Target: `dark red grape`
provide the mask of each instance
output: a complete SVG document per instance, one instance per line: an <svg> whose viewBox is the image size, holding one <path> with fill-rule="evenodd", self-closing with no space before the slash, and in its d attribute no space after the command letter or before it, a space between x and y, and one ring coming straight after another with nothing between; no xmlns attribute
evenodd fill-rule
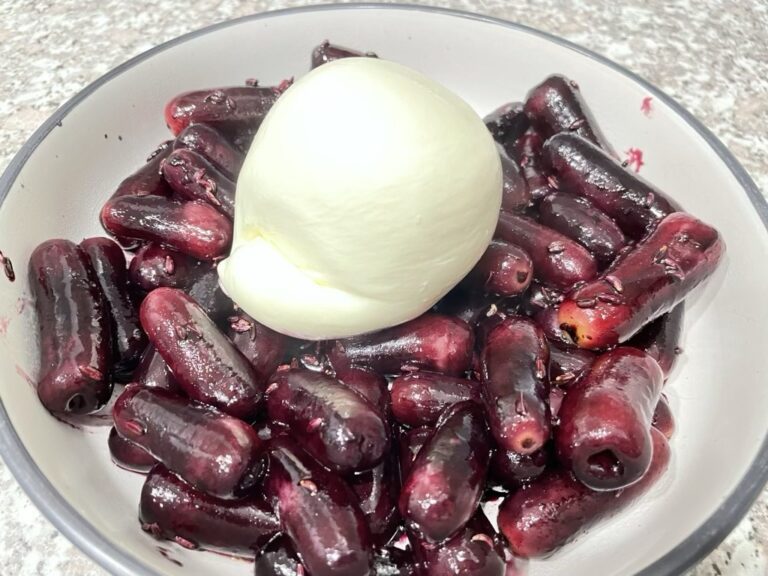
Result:
<svg viewBox="0 0 768 576"><path fill-rule="evenodd" d="M679 346L682 333L685 313L685 303L681 302L670 311L648 324L630 340L627 344L645 351L659 363L666 378L671 373L681 351Z"/></svg>
<svg viewBox="0 0 768 576"><path fill-rule="evenodd" d="M404 481L399 502L399 509L409 528L426 540L437 543L453 535L467 523L477 509L485 482L490 458L490 440L486 431L486 423L480 406L473 402L462 402L448 407L440 417L434 433L419 451Z"/></svg>
<svg viewBox="0 0 768 576"><path fill-rule="evenodd" d="M290 539L284 535L280 535L275 538L256 555L254 576L309 576L306 570L302 564Z"/></svg>
<svg viewBox="0 0 768 576"><path fill-rule="evenodd" d="M270 420L289 428L292 434L309 453L330 469L343 474L370 469L382 461L389 447L388 430L380 412L362 396L332 377L324 374L302 369L286 368L277 371L271 378L267 391L266 404Z"/></svg>
<svg viewBox="0 0 768 576"><path fill-rule="evenodd" d="M259 381L266 381L275 371L280 364L287 348L287 337L257 322L242 311L240 313L229 318L229 326L228 336L235 346L251 364Z"/></svg>
<svg viewBox="0 0 768 576"><path fill-rule="evenodd" d="M497 225L496 237L520 247L529 255L533 263L533 276L543 284L559 289L566 290L578 282L590 280L597 275L597 266L594 258L584 247L569 238L526 217L502 212Z"/></svg>
<svg viewBox="0 0 768 576"><path fill-rule="evenodd" d="M653 445L653 457L650 468L643 478L632 486L618 491L604 492L593 491L574 478L569 471L561 469L550 470L529 486L510 495L501 506L498 519L499 526L515 554L524 557L546 557L602 519L610 516L625 508L649 489L667 469L670 455L668 444L662 433L654 429L652 433Z"/></svg>
<svg viewBox="0 0 768 576"><path fill-rule="evenodd" d="M398 462L393 453L389 453L383 461L371 470L359 473L349 477L348 481L359 500L360 507L367 520L373 540L378 545L384 545L391 539L399 526L400 518L397 507L400 488Z"/></svg>
<svg viewBox="0 0 768 576"><path fill-rule="evenodd" d="M146 388L155 388L167 390L171 392L179 392L179 388L167 364L160 354L155 350L154 346L149 345L145 351L136 370L133 375L133 381Z"/></svg>
<svg viewBox="0 0 768 576"><path fill-rule="evenodd" d="M464 281L466 285L482 291L504 297L513 297L522 294L529 286L533 277L533 264L530 257L526 251L513 244L499 240L493 240L488 247L483 255Z"/></svg>
<svg viewBox="0 0 768 576"><path fill-rule="evenodd" d="M112 198L123 196L144 196L148 195L169 196L171 192L162 176L161 169L162 164L172 150L171 141L166 141L161 144L149 157L144 165L121 182L113 194Z"/></svg>
<svg viewBox="0 0 768 576"><path fill-rule="evenodd" d="M108 446L112 460L117 466L130 471L145 474L157 463L156 459L143 448L137 444L126 439L119 435L116 429L112 426L108 438Z"/></svg>
<svg viewBox="0 0 768 576"><path fill-rule="evenodd" d="M140 315L142 325L151 342L168 365L177 383L190 398L215 406L227 413L240 418L249 418L254 416L261 402L268 375L257 374L252 365L217 327L196 302L178 289L158 288L147 295L141 306Z"/></svg>
<svg viewBox="0 0 768 576"><path fill-rule="evenodd" d="M497 442L502 449L523 454L531 454L541 449L550 437L549 386L547 378L547 369L549 362L549 347L541 330L529 318L511 317L501 321L488 332L481 355L482 392L491 430Z"/></svg>
<svg viewBox="0 0 768 576"><path fill-rule="evenodd" d="M543 161L542 152L544 140L539 133L530 128L511 145L507 147L507 151L512 159L520 166L524 178L527 184L530 197L535 204L553 191L549 177L549 173Z"/></svg>
<svg viewBox="0 0 768 576"><path fill-rule="evenodd" d="M510 145L524 134L526 130L530 127L530 121L523 108L523 104L519 102L509 102L499 107L487 115L483 119L484 122L496 141L500 144L506 147Z"/></svg>
<svg viewBox="0 0 768 576"><path fill-rule="evenodd" d="M120 435L137 444L196 488L214 496L225 498L242 495L254 486L262 471L262 443L249 425L214 408L195 403L162 389L149 389L131 384L120 396L113 409L114 425Z"/></svg>
<svg viewBox="0 0 768 576"><path fill-rule="evenodd" d="M400 459L399 457L401 478L403 481L408 475L412 465L419 451L431 436L435 428L431 426L427 427L416 428L406 431L401 431L399 440L400 446Z"/></svg>
<svg viewBox="0 0 768 576"><path fill-rule="evenodd" d="M595 258L601 267L605 268L613 262L622 249L627 244L627 240L619 227L609 217L599 210L585 198L559 192L555 192L543 199L539 205L539 213L541 223L576 241L586 248Z"/></svg>
<svg viewBox="0 0 768 576"><path fill-rule="evenodd" d="M517 161L510 157L503 147L497 146L499 153L501 162L503 177L502 199L501 208L508 211L517 211L525 209L530 204L531 196L528 187L528 183Z"/></svg>
<svg viewBox="0 0 768 576"><path fill-rule="evenodd" d="M672 309L714 272L725 250L725 245L715 229L685 213L674 213L664 218L651 235L622 257L601 277L574 290L560 305L558 319L560 326L579 347L594 349L608 348L629 339L646 324Z"/></svg>
<svg viewBox="0 0 768 576"><path fill-rule="evenodd" d="M173 144L173 150L186 149L193 151L201 155L233 181L238 177L245 156L238 150L232 146L222 133L211 127L204 124L193 124L181 131Z"/></svg>
<svg viewBox="0 0 768 576"><path fill-rule="evenodd" d="M653 427L660 431L667 439L671 439L674 434L676 427L674 416L668 400L663 393L660 397L655 409L652 421Z"/></svg>
<svg viewBox="0 0 768 576"><path fill-rule="evenodd" d="M617 490L638 481L650 466L652 445L650 431L653 414L663 386L663 374L657 362L647 354L635 348L619 347L597 358L588 373L568 391L559 412L560 424L555 435L555 444L558 458L565 467L571 469L578 480L594 490Z"/></svg>
<svg viewBox="0 0 768 576"><path fill-rule="evenodd" d="M140 326L137 302L127 288L126 262L122 249L109 238L97 238L84 239L79 245L88 257L96 279L106 300L111 318L113 353L113 376L120 381L125 381L136 366L147 344L147 338Z"/></svg>
<svg viewBox="0 0 768 576"><path fill-rule="evenodd" d="M368 57L377 58L377 54L370 52L363 53L359 51L332 44L327 39L313 49L311 57L311 68L313 69L330 62L341 59L353 57Z"/></svg>
<svg viewBox="0 0 768 576"><path fill-rule="evenodd" d="M545 471L551 460L550 452L546 447L535 452L525 455L514 452L497 449L492 456L490 468L492 476L507 488L514 489L533 481Z"/></svg>
<svg viewBox="0 0 768 576"><path fill-rule="evenodd" d="M610 153L612 149L602 133L582 97L578 85L573 81L561 75L552 75L536 86L528 93L524 108L533 125L546 137L563 132L577 135L589 141Z"/></svg>
<svg viewBox="0 0 768 576"><path fill-rule="evenodd" d="M380 331L335 342L329 354L332 365L337 371L350 366L369 368L379 373L395 374L404 369L419 369L430 370L451 375L460 375L469 369L472 355L473 339L472 331L466 323L458 319L434 313L427 313L409 322Z"/></svg>
<svg viewBox="0 0 768 576"><path fill-rule="evenodd" d="M141 291L148 292L158 287L187 288L191 281L192 277L200 263L188 256L155 243L148 243L140 248L132 259L129 267L128 276L132 285L138 287Z"/></svg>
<svg viewBox="0 0 768 576"><path fill-rule="evenodd" d="M387 381L384 377L373 371L354 367L350 367L337 372L336 376L342 383L363 396L372 404L378 408L383 415L388 415L390 408L390 398Z"/></svg>
<svg viewBox="0 0 768 576"><path fill-rule="evenodd" d="M547 140L544 146L544 160L556 174L558 186L562 190L580 195L590 200L593 205L615 220L624 233L634 240L639 240L654 229L659 220L671 213L679 210L679 206L668 198L659 190L627 170L606 152L576 134L560 133Z"/></svg>
<svg viewBox="0 0 768 576"><path fill-rule="evenodd" d="M291 539L304 565L311 576L368 576L372 574L373 554L369 529L365 518L358 505L356 496L347 484L338 476L324 468L315 461L292 440L285 436L270 440L268 472L263 483L265 493L276 510L283 532Z"/></svg>
<svg viewBox="0 0 768 576"><path fill-rule="evenodd" d="M126 238L162 244L199 260L211 260L225 256L232 239L232 224L226 217L210 205L196 202L182 202L158 196L123 196L107 201L101 213L101 220L106 231L118 238Z"/></svg>
<svg viewBox="0 0 768 576"><path fill-rule="evenodd" d="M29 263L29 282L37 314L37 322L40 329L40 365L37 393L43 405L52 413L86 414L97 410L109 400L112 392L112 383L109 377L112 366L111 320L106 300L88 258L81 248L67 240L54 239L42 243L32 253Z"/></svg>
<svg viewBox="0 0 768 576"><path fill-rule="evenodd" d="M191 124L202 123L226 130L243 127L257 128L281 93L281 87L240 86L193 91L178 95L168 102L165 108L165 121L176 136Z"/></svg>
<svg viewBox="0 0 768 576"><path fill-rule="evenodd" d="M454 404L469 400L480 403L480 382L423 371L418 371L413 373L397 377L392 383L391 392L392 412L395 419L401 424L416 427L435 424L444 409Z"/></svg>
<svg viewBox="0 0 768 576"><path fill-rule="evenodd" d="M159 539L172 540L185 548L192 549L200 548L229 551L251 555L270 541L279 531L279 523L263 496L257 495L235 500L226 500L209 495L195 489L161 464L151 470L143 486L140 498L139 516L143 529Z"/></svg>
<svg viewBox="0 0 768 576"><path fill-rule="evenodd" d="M163 164L163 175L170 186L178 197L187 200L197 200L209 204L231 219L234 215L235 195L235 183L215 167L212 163L196 152L186 149L179 149L173 151Z"/></svg>
<svg viewBox="0 0 768 576"><path fill-rule="evenodd" d="M417 574L426 576L518 576L516 561L482 512L478 511L462 530L452 538L438 545L421 540L415 534L410 537L417 563Z"/></svg>
<svg viewBox="0 0 768 576"><path fill-rule="evenodd" d="M583 349L567 347L554 343L550 342L550 353L549 376L551 384L560 387L567 388L574 384L591 366L597 356L593 352Z"/></svg>

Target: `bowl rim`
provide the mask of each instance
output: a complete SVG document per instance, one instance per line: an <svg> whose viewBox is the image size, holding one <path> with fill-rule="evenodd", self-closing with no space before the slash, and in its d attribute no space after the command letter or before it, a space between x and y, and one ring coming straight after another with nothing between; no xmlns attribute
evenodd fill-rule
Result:
<svg viewBox="0 0 768 576"><path fill-rule="evenodd" d="M283 17L295 14L341 10L368 10L418 11L478 21L507 28L541 38L590 58L633 81L668 106L702 137L732 173L745 192L768 232L768 203L751 177L721 141L692 114L674 99L638 75L604 56L550 33L496 17L454 9L412 4L384 4L360 2L347 4L324 4L289 8L252 14L207 26L162 43L122 63L88 85L59 108L36 130L15 155L0 178L0 207L4 201L24 165L47 135L83 100L100 87L125 71L167 49L200 36L248 21ZM71 542L103 568L113 574L121 576L159 576L156 572L135 558L121 550L100 533L58 493L38 467L16 433L0 397L0 455L28 497L50 522ZM714 549L733 529L747 512L768 480L768 430L755 458L744 477L709 518L681 543L640 572L640 576L674 576L681 573Z"/></svg>

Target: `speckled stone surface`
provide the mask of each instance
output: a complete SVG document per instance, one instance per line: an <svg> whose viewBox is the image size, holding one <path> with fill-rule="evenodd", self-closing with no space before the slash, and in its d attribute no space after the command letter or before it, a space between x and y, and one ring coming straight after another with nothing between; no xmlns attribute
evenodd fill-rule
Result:
<svg viewBox="0 0 768 576"><path fill-rule="evenodd" d="M564 37L609 57L653 82L688 108L728 146L764 191L768 190L768 4L763 0L707 1L619 0L457 0L422 3L470 10L517 21ZM117 64L161 42L209 24L259 11L313 3L293 1L254 1L224 0L217 2L85 0L0 0L0 83L4 95L0 102L0 168L4 168L32 131L73 94ZM33 506L0 461L0 575L17 576L43 575L92 576L105 574L55 530ZM768 574L768 495L766 491L732 535L690 574L694 576L755 576Z"/></svg>

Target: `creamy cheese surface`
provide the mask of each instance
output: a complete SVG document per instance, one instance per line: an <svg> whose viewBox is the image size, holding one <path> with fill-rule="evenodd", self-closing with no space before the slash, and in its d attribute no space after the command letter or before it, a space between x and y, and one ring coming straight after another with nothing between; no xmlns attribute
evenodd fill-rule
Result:
<svg viewBox="0 0 768 576"><path fill-rule="evenodd" d="M323 65L301 78L281 96L263 122L250 148L237 183L232 254L218 266L222 287L239 306L258 321L282 333L309 339L346 337L402 323L428 310L474 266L492 238L501 201L502 175L498 152L484 123L467 103L438 83L403 65L372 58L350 58Z"/></svg>

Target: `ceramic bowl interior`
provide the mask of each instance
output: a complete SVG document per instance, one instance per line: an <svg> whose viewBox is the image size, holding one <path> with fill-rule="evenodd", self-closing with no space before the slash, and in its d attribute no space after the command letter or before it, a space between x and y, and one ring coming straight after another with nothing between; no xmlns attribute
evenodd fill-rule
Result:
<svg viewBox="0 0 768 576"><path fill-rule="evenodd" d="M705 288L695 294L687 312L683 359L666 389L679 424L670 473L639 504L595 528L551 559L531 564L530 576L624 575L638 572L675 574L718 542L737 521L765 479L768 398L766 364L758 360L765 352L768 307L765 303L767 235L756 206L755 186L720 144L689 115L658 91L604 60L544 35L498 21L445 11L399 7L334 7L269 14L222 25L176 40L124 65L80 94L37 132L10 167L0 187L0 248L15 261L19 279L0 288L0 394L5 414L0 413L0 439L6 461L35 501L63 532L114 574L246 575L253 569L243 562L208 553L194 553L151 539L138 528L137 505L142 478L113 466L106 447L108 421L95 421L98 426L78 429L60 423L43 410L34 393L36 354L35 333L27 297L26 262L33 248L44 239L60 236L76 240L101 233L97 211L121 179L141 164L158 143L169 137L162 116L163 104L176 93L196 88L238 84L253 76L267 84L307 72L311 48L325 37L412 66L456 91L482 114L505 102L523 98L527 89L551 73L561 72L577 80L605 132L618 151L642 150L645 163L640 173L681 202L689 211L718 227L728 244L728 259ZM651 113L641 112L641 103L651 96Z"/></svg>

